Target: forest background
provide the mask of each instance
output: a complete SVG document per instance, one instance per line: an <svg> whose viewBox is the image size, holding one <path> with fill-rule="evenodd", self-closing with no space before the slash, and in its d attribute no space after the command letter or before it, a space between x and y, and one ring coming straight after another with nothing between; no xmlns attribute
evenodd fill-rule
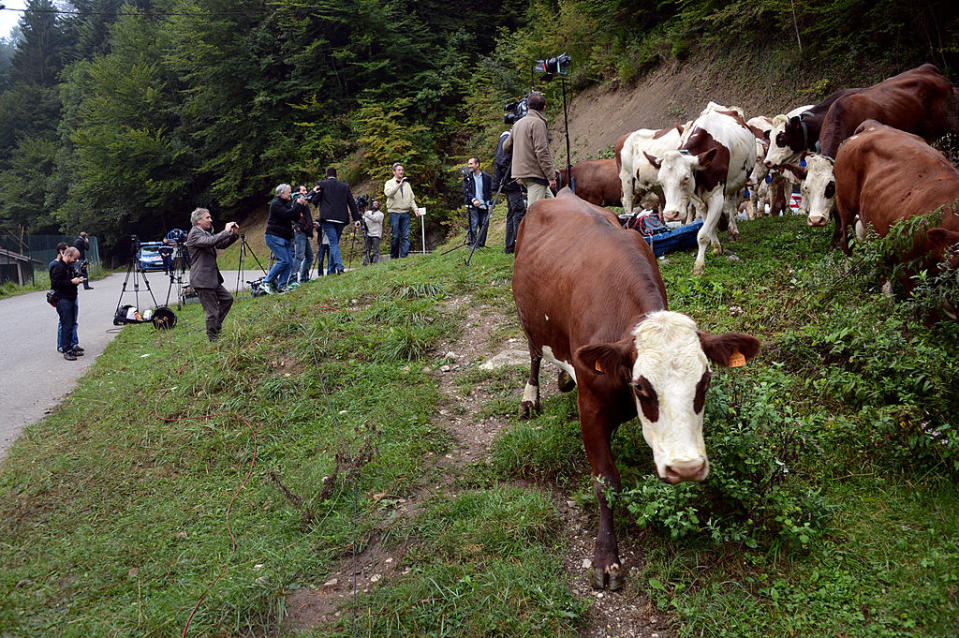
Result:
<svg viewBox="0 0 959 638"><path fill-rule="evenodd" d="M332 164L348 182L377 185L388 177L392 161L403 161L416 186L419 201L437 212L433 223L442 227L459 207L457 167L471 154L491 155L503 123L503 105L529 91L531 63L566 51L572 55L571 93L599 84L626 89L660 66L709 55L721 69L724 56L748 55L762 62L756 69L771 81L800 77L812 103L843 82L865 83L929 60L951 77L959 66L959 5L945 0L918 3L895 0L733 0L535 0L530 2L419 0L75 0L71 3L31 0L10 38L0 40L0 230L16 234L84 230L100 237L101 251L118 253L131 233L150 239L183 222L194 206L210 207L218 219L241 219L267 203L277 182L310 183ZM536 83L548 95L550 116L561 116L560 83Z"/></svg>

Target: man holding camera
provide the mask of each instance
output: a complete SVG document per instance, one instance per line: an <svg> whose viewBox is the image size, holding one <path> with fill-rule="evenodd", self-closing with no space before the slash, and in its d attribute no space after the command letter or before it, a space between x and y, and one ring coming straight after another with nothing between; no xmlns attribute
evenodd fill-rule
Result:
<svg viewBox="0 0 959 638"><path fill-rule="evenodd" d="M487 235L489 218L489 204L491 200L492 189L490 176L481 170L478 158L474 157L468 160L468 173L464 176L463 183L464 200L467 208L469 219L469 231L468 242L471 246L484 247Z"/></svg>
<svg viewBox="0 0 959 638"><path fill-rule="evenodd" d="M288 286L292 287L309 281L309 275L314 256L311 243L314 233L314 223L310 209L307 186L298 184L293 203L293 209L297 216L293 221L294 239L293 264L288 281Z"/></svg>
<svg viewBox="0 0 959 638"><path fill-rule="evenodd" d="M505 245L505 253L509 254L514 253L516 237L519 225L526 212L522 188L518 181L510 177L511 158L504 148L505 142L510 136L510 131L504 131L500 136L497 146L494 163L494 172L491 187L495 190L499 190L506 197L507 207Z"/></svg>
<svg viewBox="0 0 959 638"><path fill-rule="evenodd" d="M90 290L93 288L89 284L89 264L85 257L87 249L89 251L89 239L85 231L81 231L75 240L73 246L79 251L79 256L76 268L83 277L83 286L85 290Z"/></svg>
<svg viewBox="0 0 959 638"><path fill-rule="evenodd" d="M506 152L512 154L511 177L520 181L527 189L529 206L541 199L554 197L552 190L556 188L556 173L549 146L550 140L547 129L547 121L543 113L546 103L545 98L541 93L533 92L527 97L528 113L514 125L510 136L505 140L503 147Z"/></svg>
<svg viewBox="0 0 959 638"><path fill-rule="evenodd" d="M218 268L216 248L225 249L237 240L239 233L237 222L228 222L223 231L215 235L211 232L213 227L212 217L208 209L198 208L191 213L192 228L187 237L186 245L190 253L191 272L190 281L203 307L206 318L206 329L208 338L212 342L218 340L223 322L233 303L233 298L223 285L223 278Z"/></svg>
<svg viewBox="0 0 959 638"><path fill-rule="evenodd" d="M327 274L339 274L345 272L341 257L339 246L340 238L346 224L352 220L355 227L359 227L361 219L349 185L337 179L337 173L335 168L331 167L326 170L327 179L317 183L313 191L309 196L309 201L318 207L319 226L329 242L330 257Z"/></svg>
<svg viewBox="0 0 959 638"><path fill-rule="evenodd" d="M392 233L390 254L392 259L408 257L410 244L409 238L410 213L415 213L417 207L412 189L404 172L404 166L398 162L392 165L393 175L384 185L384 193L386 197L386 204Z"/></svg>

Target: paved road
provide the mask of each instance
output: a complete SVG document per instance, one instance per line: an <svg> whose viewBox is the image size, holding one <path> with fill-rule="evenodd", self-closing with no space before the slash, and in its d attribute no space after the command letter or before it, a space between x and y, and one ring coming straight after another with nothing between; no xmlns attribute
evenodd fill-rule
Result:
<svg viewBox="0 0 959 638"><path fill-rule="evenodd" d="M0 342L0 461L5 458L7 450L24 427L43 418L44 414L72 391L80 378L103 351L120 329L113 325L113 317L123 286L126 274L115 274L91 284L94 290L79 290L78 338L86 353L75 361L66 361L56 349L57 313L46 303L44 291L20 295L0 300L0 328L4 337ZM161 305L166 299L168 281L161 273L149 273L148 277L155 296ZM131 275L122 304L137 305ZM142 308L152 307L152 299L141 281L139 298ZM237 278L237 271L224 271L223 275L228 288L233 291ZM170 298L171 305L175 308L175 298Z"/></svg>

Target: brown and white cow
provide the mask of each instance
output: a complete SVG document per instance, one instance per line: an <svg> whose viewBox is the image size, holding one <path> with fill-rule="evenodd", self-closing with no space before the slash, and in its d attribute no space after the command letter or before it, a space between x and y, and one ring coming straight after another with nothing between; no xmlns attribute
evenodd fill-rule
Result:
<svg viewBox="0 0 959 638"><path fill-rule="evenodd" d="M834 102L842 96L861 91L860 87L833 92L818 104L797 107L785 114L773 117L773 126L769 135L770 144L763 163L769 168L798 161L803 154L817 150L821 127L828 110Z"/></svg>
<svg viewBox="0 0 959 638"><path fill-rule="evenodd" d="M576 194L583 199L599 206L621 206L621 185L616 160L610 157L609 159L594 159L582 161L572 166ZM568 186L567 167L563 166L559 171L560 175L559 183L560 187Z"/></svg>
<svg viewBox="0 0 959 638"><path fill-rule="evenodd" d="M744 188L756 157L755 137L738 112L711 103L692 124L684 143L679 150L670 151L657 158L648 154L647 158L658 170L658 180L665 194L664 217L668 222L678 220L684 215L690 201L706 211L704 223L697 236L699 247L692 274L704 274L706 247L711 244L716 255L723 251L716 235L716 227L725 212L729 220L731 237L736 235L735 218L738 192Z"/></svg>
<svg viewBox="0 0 959 638"><path fill-rule="evenodd" d="M864 120L871 119L932 141L947 133L959 131L959 91L933 64L925 64L860 91L842 96L832 104L823 122L820 137L821 154L825 161L813 162L807 159L804 189L804 200L809 192L808 223L812 226L825 226L832 213L834 200L827 195L837 187L834 177L833 161L841 145ZM844 246L846 239L837 237L834 231L834 247L837 239Z"/></svg>
<svg viewBox="0 0 959 638"><path fill-rule="evenodd" d="M583 442L591 468L600 517L591 573L593 587L618 589L626 576L619 559L612 512L605 497L605 487L620 490L620 477L611 455L610 439L618 425L639 415L644 437L652 449L657 476L668 483L704 480L710 470L702 433L705 394L711 375L709 360L724 366L754 357L761 346L756 338L742 334L710 335L699 331L691 317L668 310L665 288L653 253L638 233L621 228L615 216L563 189L555 199L542 200L531 206L519 228L512 286L519 318L527 337L532 364L520 411L527 415L538 409L540 364L543 357L557 365L578 387L577 401Z"/></svg>
<svg viewBox="0 0 959 638"><path fill-rule="evenodd" d="M655 156L680 147L684 127L679 124L669 128L657 130L651 129L640 129L624 135L618 139L615 148L617 165L619 172L624 213L632 213L634 205L644 193L658 189L657 175L659 171L647 161L645 153Z"/></svg>
<svg viewBox="0 0 959 638"><path fill-rule="evenodd" d="M882 237L887 235L892 225L900 220L927 213L943 207L943 217L940 225L929 229L923 239L900 258L904 262L920 259L925 270L933 272L949 247L959 244L959 173L940 152L930 146L920 137L868 119L860 125L853 136L839 149L835 164L837 187L836 199L842 227L842 249L849 253L844 231L858 215L864 226L873 228ZM959 254L950 255L950 267L959 266ZM907 276L903 281L908 291L913 285Z"/></svg>

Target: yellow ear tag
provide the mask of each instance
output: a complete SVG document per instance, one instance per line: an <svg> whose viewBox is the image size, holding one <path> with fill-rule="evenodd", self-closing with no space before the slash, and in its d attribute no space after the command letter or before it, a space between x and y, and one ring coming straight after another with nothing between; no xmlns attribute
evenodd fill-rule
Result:
<svg viewBox="0 0 959 638"><path fill-rule="evenodd" d="M728 367L734 368L737 367L741 367L746 365L746 360L745 356L736 349L731 355L729 360Z"/></svg>
<svg viewBox="0 0 959 638"><path fill-rule="evenodd" d="M605 371L598 360L596 360L594 365L594 369L598 372L605 375Z"/></svg>

